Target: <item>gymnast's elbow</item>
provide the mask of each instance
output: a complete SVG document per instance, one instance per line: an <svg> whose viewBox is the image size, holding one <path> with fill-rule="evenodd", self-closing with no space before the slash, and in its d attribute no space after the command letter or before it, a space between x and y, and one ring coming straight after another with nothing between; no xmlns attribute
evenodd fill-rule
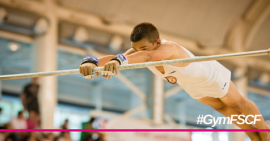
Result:
<svg viewBox="0 0 270 141"><path fill-rule="evenodd" d="M143 52L145 53L145 55L143 55L144 59L146 62L150 62L151 60L151 53L150 53L147 51Z"/></svg>
<svg viewBox="0 0 270 141"><path fill-rule="evenodd" d="M158 56L156 55L157 54L151 51L142 51L137 53L140 54L140 59L145 60L142 62L145 62L158 61L156 60Z"/></svg>
<svg viewBox="0 0 270 141"><path fill-rule="evenodd" d="M146 58L147 62L157 61L161 60L159 59L160 57L161 56L156 53L152 52L148 52L148 55L147 53Z"/></svg>

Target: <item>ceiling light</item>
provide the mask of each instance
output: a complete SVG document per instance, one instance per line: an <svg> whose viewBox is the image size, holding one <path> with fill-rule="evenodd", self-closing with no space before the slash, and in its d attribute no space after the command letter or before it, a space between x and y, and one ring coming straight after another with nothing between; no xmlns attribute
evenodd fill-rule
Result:
<svg viewBox="0 0 270 141"><path fill-rule="evenodd" d="M83 27L80 27L76 28L73 38L75 41L75 42L80 43L84 43L89 37L87 29Z"/></svg>
<svg viewBox="0 0 270 141"><path fill-rule="evenodd" d="M47 31L49 26L48 21L44 18L39 18L36 22L34 26L34 33L37 35L41 35L45 33L47 32L45 31Z"/></svg>
<svg viewBox="0 0 270 141"><path fill-rule="evenodd" d="M238 67L234 69L233 74L233 78L236 79L244 77L246 74L246 68L244 67Z"/></svg>
<svg viewBox="0 0 270 141"><path fill-rule="evenodd" d="M269 73L264 72L264 73L261 74L259 78L260 83L265 84L266 84L270 83L270 78Z"/></svg>
<svg viewBox="0 0 270 141"><path fill-rule="evenodd" d="M111 39L109 46L112 51L120 51L122 47L124 41L122 37L118 35L114 35Z"/></svg>
<svg viewBox="0 0 270 141"><path fill-rule="evenodd" d="M13 51L17 51L19 48L19 44L18 43L10 42L9 45L10 50Z"/></svg>

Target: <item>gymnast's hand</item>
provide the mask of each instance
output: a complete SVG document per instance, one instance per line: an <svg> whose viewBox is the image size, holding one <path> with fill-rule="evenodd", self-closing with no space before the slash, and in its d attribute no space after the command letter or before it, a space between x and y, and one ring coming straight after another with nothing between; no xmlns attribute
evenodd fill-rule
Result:
<svg viewBox="0 0 270 141"><path fill-rule="evenodd" d="M80 65L79 69L81 74L84 76L92 75L90 77L93 81L93 70L92 72L93 68L97 67L95 64L91 63L85 63L81 65ZM96 72L96 76L98 79L99 73L99 72Z"/></svg>
<svg viewBox="0 0 270 141"><path fill-rule="evenodd" d="M113 60L105 64L104 69L104 71L109 71L113 73L114 74L118 75L118 72L117 67L119 64L119 62L115 60ZM109 74L105 73L103 74L103 78L107 80L108 76L109 76L109 79L111 79L112 75L108 75Z"/></svg>

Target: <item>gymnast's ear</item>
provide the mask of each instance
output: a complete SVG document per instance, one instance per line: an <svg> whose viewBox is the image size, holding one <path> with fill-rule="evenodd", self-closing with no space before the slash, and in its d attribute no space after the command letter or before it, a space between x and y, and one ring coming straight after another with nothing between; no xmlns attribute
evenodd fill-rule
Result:
<svg viewBox="0 0 270 141"><path fill-rule="evenodd" d="M161 40L159 39L158 38L156 42L157 46L160 46L161 44Z"/></svg>

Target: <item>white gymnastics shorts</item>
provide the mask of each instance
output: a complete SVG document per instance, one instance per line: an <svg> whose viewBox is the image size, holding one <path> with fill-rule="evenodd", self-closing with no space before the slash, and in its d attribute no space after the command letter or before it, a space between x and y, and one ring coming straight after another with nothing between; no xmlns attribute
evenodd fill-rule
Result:
<svg viewBox="0 0 270 141"><path fill-rule="evenodd" d="M184 86L181 85L183 84L180 84L184 89L191 97L195 99L199 99L205 97L221 98L222 97L226 95L228 91L231 79L231 72L217 61L206 61L211 65L209 65L211 68L210 77L205 81L193 84L184 84Z"/></svg>

